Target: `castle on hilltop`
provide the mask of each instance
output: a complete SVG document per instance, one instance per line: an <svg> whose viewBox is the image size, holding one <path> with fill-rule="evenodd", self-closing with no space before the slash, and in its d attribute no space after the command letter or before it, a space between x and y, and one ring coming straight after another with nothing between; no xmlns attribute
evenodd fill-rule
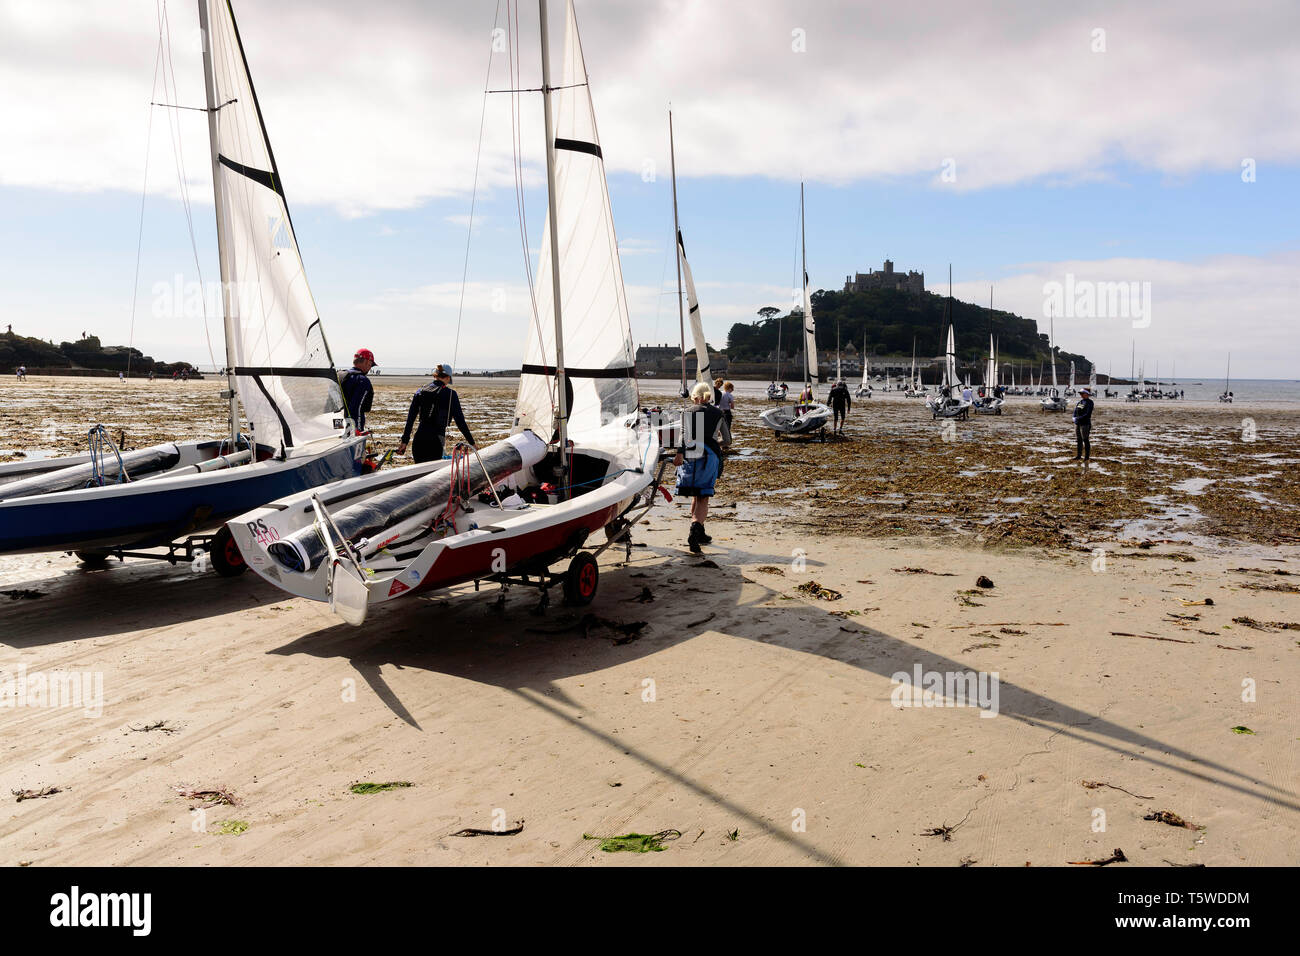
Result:
<svg viewBox="0 0 1300 956"><path fill-rule="evenodd" d="M859 292L875 289L894 289L920 296L924 291L924 273L910 270L906 273L895 272L893 261L885 259L882 271L870 270L866 274L858 273L854 276L846 276L844 292Z"/></svg>

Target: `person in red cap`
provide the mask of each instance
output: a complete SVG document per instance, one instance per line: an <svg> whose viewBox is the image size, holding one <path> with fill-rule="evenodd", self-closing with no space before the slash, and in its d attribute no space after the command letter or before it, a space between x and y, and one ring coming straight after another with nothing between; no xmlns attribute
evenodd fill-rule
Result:
<svg viewBox="0 0 1300 956"><path fill-rule="evenodd" d="M368 374L375 365L375 357L369 349L361 348L355 354L352 368L344 376L341 384L348 415L355 423L356 431L361 432L366 429L365 416L372 406L374 392L372 383L368 380Z"/></svg>

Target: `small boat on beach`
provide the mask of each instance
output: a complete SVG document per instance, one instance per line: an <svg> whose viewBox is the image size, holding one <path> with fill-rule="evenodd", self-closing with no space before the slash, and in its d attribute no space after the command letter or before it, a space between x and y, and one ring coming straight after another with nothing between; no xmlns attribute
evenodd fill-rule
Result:
<svg viewBox="0 0 1300 956"><path fill-rule="evenodd" d="M765 411L760 416L760 421L780 437L788 435L805 435L820 431L821 440L825 440L824 426L832 419L831 409L824 404L812 400L793 405L785 405ZM804 367L807 394L811 396L813 384L817 378L817 359L815 325L811 302L809 281L806 264L806 243L803 230L804 214L804 191L801 183L800 198L801 247L803 258L803 281Z"/></svg>
<svg viewBox="0 0 1300 956"><path fill-rule="evenodd" d="M89 452L74 456L0 465L0 554L71 551L88 564L101 564L111 557L141 557L209 564L222 575L233 576L246 569L239 549L223 524L227 519L274 499L355 476L366 467L366 439L348 418L334 362L307 282L285 196L230 5L219 0L202 0L199 5L226 352L228 430L225 436L197 442L168 442L126 452L102 424L88 428ZM239 421L241 405L250 427L245 435Z"/></svg>
<svg viewBox="0 0 1300 956"><path fill-rule="evenodd" d="M536 587L545 607L552 587L560 584L570 604L589 604L597 594L599 554L618 545L631 554L630 529L654 504L668 457L661 455L660 424L639 408L632 336L602 154L572 0L568 1L563 68L552 82L545 0L539 4L548 206L536 275L536 322L529 322L512 435L482 450L458 445L451 458L344 481L319 492L294 494L228 523L251 567L278 589L329 605L347 622L359 626L374 605L472 581L511 586Z"/></svg>

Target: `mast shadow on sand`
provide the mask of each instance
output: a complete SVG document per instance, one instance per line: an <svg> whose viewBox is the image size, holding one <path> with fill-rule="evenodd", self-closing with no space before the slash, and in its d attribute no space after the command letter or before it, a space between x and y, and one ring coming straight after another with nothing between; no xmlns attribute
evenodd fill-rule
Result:
<svg viewBox="0 0 1300 956"><path fill-rule="evenodd" d="M384 605L374 610L365 630L341 624L300 638L269 653L348 658L394 714L419 730L416 718L382 679L381 666L421 669L501 688L746 820L749 824L824 862L837 862L804 844L791 841L785 831L668 765L560 709L591 709L569 698L556 682L645 658L712 630L826 658L886 678L902 671L970 672L970 665L874 629L851 623L801 601L781 608L765 605L779 592L724 562L713 570L678 552L666 562L637 561L618 569L607 566L598 598L590 608L570 609L555 604L546 616L529 615L537 597L513 588L503 609L497 610L492 592L425 599L421 607ZM1300 812L1297 795L1153 737L1002 679L998 715L1202 782L1232 790L1270 805ZM674 630L654 622L657 603L636 604L640 589L649 588L656 602L691 600L693 590L703 593L697 625ZM589 615L646 618L645 635L622 644L591 635L582 620ZM762 561L764 557L740 551L723 554L712 553L719 562ZM742 597L745 583L757 585L760 593Z"/></svg>

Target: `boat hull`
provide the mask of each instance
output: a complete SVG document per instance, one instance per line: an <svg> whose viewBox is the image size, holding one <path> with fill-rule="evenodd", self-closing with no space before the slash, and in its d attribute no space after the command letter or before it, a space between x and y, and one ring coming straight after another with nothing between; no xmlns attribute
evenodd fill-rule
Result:
<svg viewBox="0 0 1300 956"><path fill-rule="evenodd" d="M188 534L213 530L232 517L280 497L352 477L360 472L366 439L359 437L331 443L319 452L292 455L284 461L271 460L205 473L190 473L0 501L0 555L65 551L106 552L164 546Z"/></svg>
<svg viewBox="0 0 1300 956"><path fill-rule="evenodd" d="M759 416L765 426L780 434L807 434L822 428L831 420L832 414L831 409L824 404L814 403L803 412L795 412L800 406L785 406L764 412Z"/></svg>
<svg viewBox="0 0 1300 956"><path fill-rule="evenodd" d="M346 481L313 495L300 494L239 516L227 524L247 563L255 572L285 591L312 600L330 603L337 590L335 575L349 576L360 614L344 618L355 624L364 619L364 609L402 596L510 574L537 573L581 547L587 537L611 525L654 485L660 446L656 432L643 431L638 446L609 452L597 448L609 466L604 483L569 500L519 509L501 508L475 500L471 510L457 513L454 526L443 538L434 538L428 527L406 543L397 539L368 559L364 579L343 560L326 560L304 572L291 571L275 561L270 545L318 522L314 496L329 513L364 500L389 487L449 466L449 462L431 463ZM591 450L578 442L574 452L578 457Z"/></svg>

